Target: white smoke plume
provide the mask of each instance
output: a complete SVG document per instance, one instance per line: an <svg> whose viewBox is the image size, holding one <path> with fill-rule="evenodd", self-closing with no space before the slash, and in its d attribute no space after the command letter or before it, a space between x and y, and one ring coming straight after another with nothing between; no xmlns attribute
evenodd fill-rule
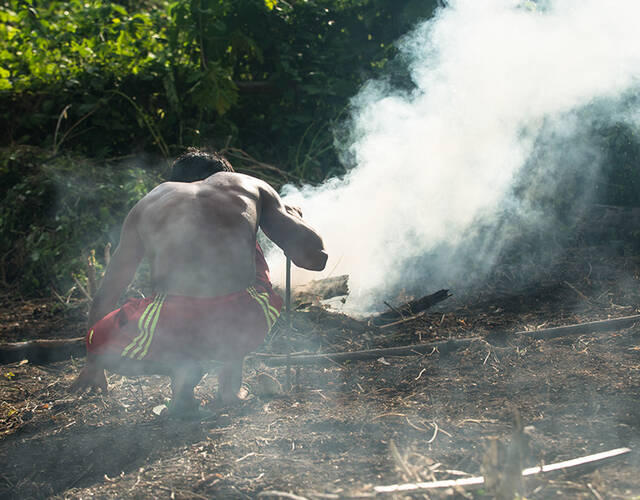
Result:
<svg viewBox="0 0 640 500"><path fill-rule="evenodd" d="M363 311L381 305L391 292L406 286L424 294L446 285L446 279L463 277L471 269L481 273L490 268L503 245L516 232L534 228L540 231L551 230L554 222L539 199L554 199L559 181L578 170L586 197L598 172L599 150L588 130L597 122L626 119L638 125L638 108L626 109L624 97L638 89L640 70L640 1L554 0L536 3L511 0L458 0L437 11L433 18L419 25L399 43L402 58L407 63L415 88L409 91L392 88L386 81L368 82L354 99L348 155L352 164L344 178L330 180L319 187L284 187L285 202L301 206L306 219L323 235L330 257L325 273L320 274L294 269L294 283L330 275L349 274L351 294L348 301L350 310ZM284 276L283 257L271 253L270 262L276 282ZM483 238L477 237L477 227L490 228Z"/></svg>

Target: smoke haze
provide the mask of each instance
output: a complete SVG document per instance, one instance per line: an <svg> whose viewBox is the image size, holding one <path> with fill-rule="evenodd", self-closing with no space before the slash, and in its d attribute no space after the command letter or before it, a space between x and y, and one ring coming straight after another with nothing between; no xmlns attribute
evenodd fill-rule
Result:
<svg viewBox="0 0 640 500"><path fill-rule="evenodd" d="M533 3L510 0L457 0L420 25L398 43L415 88L410 90L394 88L385 80L368 82L352 100L352 114L344 157L348 162L346 175L317 187L284 187L284 201L301 206L306 219L323 235L330 258L323 275L294 269L294 283L329 275L348 274L351 293L347 302L348 310L361 312L374 308L402 288L416 294L428 293L458 280L470 283L486 275L504 248L521 234L535 233L547 241L559 223L570 223L591 194L601 163L601 147L591 131L602 124L625 121L636 128L640 122L640 109L627 97L638 88L640 69L640 2L624 0L609 4L593 0L562 0ZM582 197L572 207L557 205L568 182ZM283 258L271 252L270 261L275 282L284 276Z"/></svg>

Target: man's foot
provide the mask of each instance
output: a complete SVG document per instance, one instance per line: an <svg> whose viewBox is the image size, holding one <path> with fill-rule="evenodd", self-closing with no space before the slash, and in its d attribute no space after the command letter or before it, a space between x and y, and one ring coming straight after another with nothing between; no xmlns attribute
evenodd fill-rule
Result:
<svg viewBox="0 0 640 500"><path fill-rule="evenodd" d="M182 364L174 368L171 378L172 399L168 406L168 414L180 418L192 418L198 415L200 403L194 396L194 388L203 376L203 371L200 365L195 363L191 364Z"/></svg>
<svg viewBox="0 0 640 500"><path fill-rule="evenodd" d="M172 418L183 419L197 419L201 417L200 403L194 399L190 402L180 401L174 399L166 404L166 410L161 413L161 415L165 415Z"/></svg>
<svg viewBox="0 0 640 500"><path fill-rule="evenodd" d="M246 402L249 393L246 387L242 386L237 393L226 393L222 391L219 394L212 404L213 407L216 408L231 407L240 405Z"/></svg>

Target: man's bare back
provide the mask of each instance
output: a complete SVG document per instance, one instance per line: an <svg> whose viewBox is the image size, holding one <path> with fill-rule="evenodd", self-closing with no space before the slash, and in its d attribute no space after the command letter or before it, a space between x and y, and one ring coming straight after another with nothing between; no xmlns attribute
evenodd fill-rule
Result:
<svg viewBox="0 0 640 500"><path fill-rule="evenodd" d="M142 239L146 255L151 264L154 287L158 292L199 297L214 297L245 289L252 284L255 277L255 246L261 206L261 183L256 179L240 174L220 172L200 182L188 183L166 183L159 186L140 202L137 229Z"/></svg>

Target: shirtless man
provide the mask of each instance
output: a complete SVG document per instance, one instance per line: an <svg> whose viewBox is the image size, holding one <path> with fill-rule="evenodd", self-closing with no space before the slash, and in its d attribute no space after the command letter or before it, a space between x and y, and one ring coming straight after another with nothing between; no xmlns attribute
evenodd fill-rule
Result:
<svg viewBox="0 0 640 500"><path fill-rule="evenodd" d="M259 227L299 267L318 271L324 269L327 258L321 237L303 221L299 210L284 204L274 189L261 180L234 172L229 162L218 154L191 150L175 161L172 167L171 181L159 185L134 206L124 221L119 245L112 258L89 312L87 340L88 361L71 389L100 388L107 391L104 369L127 375L160 374L171 376L173 397L170 409L178 413L194 412L200 406L194 397L194 388L204 374L202 362L218 359L224 363L219 376L219 396L223 404L235 401L242 382L242 363L245 355L260 346L276 319L282 306L282 300L271 288L267 266L255 236ZM143 257L147 257L151 265L154 294L146 299L131 299L115 311L116 303L131 281Z"/></svg>

